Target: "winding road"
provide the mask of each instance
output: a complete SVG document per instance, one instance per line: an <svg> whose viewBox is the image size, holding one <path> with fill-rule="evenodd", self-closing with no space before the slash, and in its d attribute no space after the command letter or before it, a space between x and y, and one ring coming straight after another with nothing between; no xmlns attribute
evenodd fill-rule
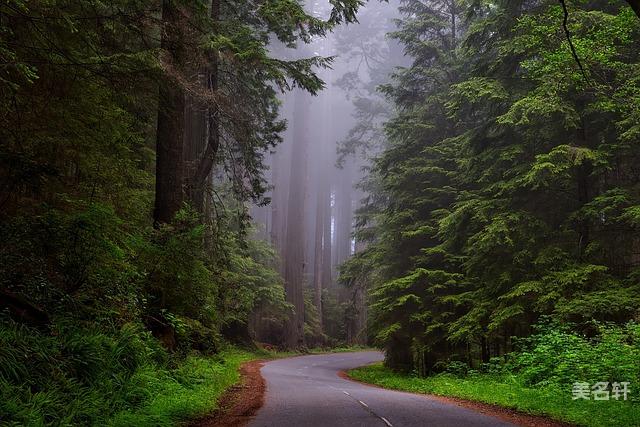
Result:
<svg viewBox="0 0 640 427"><path fill-rule="evenodd" d="M342 371L382 360L383 354L374 351L303 356L272 361L265 364L261 372L266 381L267 388L264 405L249 425L251 427L306 427L325 426L332 427L377 426L388 427L411 426L448 427L513 426L504 421L426 396L382 389L343 379L338 375Z"/></svg>

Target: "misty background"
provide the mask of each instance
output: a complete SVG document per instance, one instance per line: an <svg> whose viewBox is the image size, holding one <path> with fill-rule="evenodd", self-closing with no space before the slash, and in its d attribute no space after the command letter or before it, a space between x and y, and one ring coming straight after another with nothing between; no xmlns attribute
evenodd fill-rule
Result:
<svg viewBox="0 0 640 427"><path fill-rule="evenodd" d="M276 42L271 49L275 56L285 59L296 59L314 56L333 57L331 68L317 70L326 87L315 96L299 89L281 95L281 117L287 121L287 129L280 144L268 154L266 162L270 169L266 173L270 188L266 196L268 204L251 206L251 215L257 224L256 238L270 242L279 254L278 269L284 280L287 299L295 308L294 324L300 331L285 336L304 336L307 344L324 344L327 339L345 340L349 343L365 343L366 309L364 283L339 284L339 266L363 246L352 234L356 226L355 214L368 197L361 184L372 157L380 150L383 141L382 126L391 115L390 106L378 89L387 82L396 68L408 63L401 46L387 35L396 29L399 1L368 2L358 14L358 23L341 26L324 38L317 38L308 44L300 43L294 50ZM310 6L315 16L326 18L330 9L329 3L316 1ZM269 335L261 327L261 319L257 315L253 326L259 336ZM303 331L305 320L316 327L311 331Z"/></svg>

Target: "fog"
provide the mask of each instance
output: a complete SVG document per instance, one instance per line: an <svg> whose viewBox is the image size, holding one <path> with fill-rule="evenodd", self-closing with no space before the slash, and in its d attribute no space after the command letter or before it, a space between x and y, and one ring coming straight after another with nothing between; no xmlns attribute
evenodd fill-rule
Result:
<svg viewBox="0 0 640 427"><path fill-rule="evenodd" d="M406 61L399 46L386 34L394 30L399 8L396 0L387 3L368 2L358 15L358 23L339 27L327 36L292 49L273 42L272 50L276 55L289 59L315 56L334 57L331 68L316 70L327 87L314 96L298 88L281 96L281 114L288 124L283 140L267 157L270 205L252 207L252 216L258 224L257 237L272 242L279 255L279 269L285 281L286 299L297 308L298 326L302 328L302 286L311 294L322 324L322 294L329 295L339 302L352 306L355 313L353 324L347 325L347 339L351 342L364 342L363 329L366 318L363 290L356 282L347 287L338 285L338 267L366 244L354 238L355 214L367 196L357 185L365 175L372 156L380 149L382 124L390 113L389 106L377 88L388 81L389 74ZM314 2L313 14L325 17L329 8L328 2Z"/></svg>

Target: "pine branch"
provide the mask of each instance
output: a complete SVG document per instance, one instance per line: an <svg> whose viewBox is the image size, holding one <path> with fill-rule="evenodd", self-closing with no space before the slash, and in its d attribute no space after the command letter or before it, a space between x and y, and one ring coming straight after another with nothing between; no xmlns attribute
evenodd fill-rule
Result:
<svg viewBox="0 0 640 427"><path fill-rule="evenodd" d="M565 0L559 0L563 10L563 27L572 55L578 66L586 82L589 83L589 79L578 55L572 40L570 32L568 28L568 21L569 15Z"/></svg>

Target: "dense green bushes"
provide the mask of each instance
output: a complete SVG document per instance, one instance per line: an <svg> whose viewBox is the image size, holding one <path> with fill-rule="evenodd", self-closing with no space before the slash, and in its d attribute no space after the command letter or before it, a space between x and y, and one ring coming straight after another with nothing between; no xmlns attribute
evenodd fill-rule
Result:
<svg viewBox="0 0 640 427"><path fill-rule="evenodd" d="M4 319L0 328L0 376L2 421L12 425L93 425L119 411L139 405L148 397L145 376L167 367L168 355L151 336L143 331L140 325L127 324L120 328L81 326L65 321L52 323L50 332L45 332Z"/></svg>
<svg viewBox="0 0 640 427"><path fill-rule="evenodd" d="M153 394L176 381L174 367L180 372L194 350L202 354L218 353L223 343L224 325L238 323L249 333L249 317L255 310L268 308L277 316L284 317L287 309L281 284L273 268L273 252L260 243L248 241L241 245L233 229L215 232L226 248L226 257L215 256L204 247L205 240L214 230L198 223L197 217L187 209L180 212L174 224L158 229L138 229L128 226L107 206L95 203L69 212L44 207L37 215L16 217L0 225L0 238L5 243L0 250L0 380L3 421L17 425L101 425L117 412L134 410L147 404Z"/></svg>
<svg viewBox="0 0 640 427"><path fill-rule="evenodd" d="M453 360L441 363L439 367L442 372L461 378L480 374L516 376L521 384L528 387L554 387L565 390L570 389L575 382L586 382L592 385L598 382L636 384L640 382L640 324L633 322L622 325L593 323L586 333L575 332L570 325L563 325L556 322L549 322L535 326L536 332L529 337L516 339L515 346L517 350L499 357L494 357L474 368L463 361ZM640 395L636 394L633 400L640 400Z"/></svg>
<svg viewBox="0 0 640 427"><path fill-rule="evenodd" d="M50 334L3 318L0 327L0 418L0 424L12 426L69 425L96 425L149 426L172 425L177 421L204 414L212 409L223 390L237 380L239 363L250 358L251 354L228 350L215 357L188 356L185 360L169 354L141 325L127 324L119 328L80 326L73 324L53 322Z"/></svg>
<svg viewBox="0 0 640 427"><path fill-rule="evenodd" d="M640 324L632 322L623 326L597 325L597 334L591 338L572 332L568 328L557 325L544 327L538 333L519 341L524 348L509 355L504 369L519 376L527 386L542 386L553 385L563 389L570 388L574 382L586 382L592 385L598 382L640 384ZM640 402L640 394L632 392L629 397Z"/></svg>

